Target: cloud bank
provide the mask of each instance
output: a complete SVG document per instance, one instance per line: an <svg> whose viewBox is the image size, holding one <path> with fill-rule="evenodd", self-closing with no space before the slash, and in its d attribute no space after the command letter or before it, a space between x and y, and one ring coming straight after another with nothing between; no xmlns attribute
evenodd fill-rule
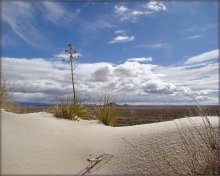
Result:
<svg viewBox="0 0 220 176"><path fill-rule="evenodd" d="M203 53L199 55L192 57L185 62L184 64L192 64L208 61L213 60L219 58L219 49L217 49L215 50Z"/></svg>
<svg viewBox="0 0 220 176"><path fill-rule="evenodd" d="M201 59L201 56L207 56L207 53L215 54L217 50L213 50L185 60L189 65L181 65L165 66L150 64L146 61L152 61L151 57L128 58L124 63L119 64L115 64L103 62L99 63L79 63L76 68L75 73L75 77L77 94L81 99L87 100L103 93L110 93L122 97L124 102L132 104L146 104L150 105L157 104L195 104L196 99L202 104L218 104L218 62L207 63L207 59ZM72 95L72 88L70 70L70 65L57 61L40 58L13 58L3 57L2 62L3 76L10 82L11 90L16 100L22 102L52 102L54 99ZM202 64L205 60L206 64Z"/></svg>

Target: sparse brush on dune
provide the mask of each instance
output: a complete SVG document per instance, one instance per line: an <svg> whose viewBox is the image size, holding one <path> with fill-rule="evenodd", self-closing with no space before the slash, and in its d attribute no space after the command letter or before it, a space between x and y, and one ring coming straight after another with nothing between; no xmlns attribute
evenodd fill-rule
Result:
<svg viewBox="0 0 220 176"><path fill-rule="evenodd" d="M193 121L193 118L188 118L187 122L180 119L178 124L177 122L175 127L177 127L180 140L180 149L181 153L176 153L177 158L175 162L167 151L157 146L157 151L162 157L164 161L173 171L177 175L181 175L185 174L190 175L219 175L219 154L220 150L219 145L218 130L212 126L208 117L202 110L200 106L196 106L194 110L193 116L196 116L195 111L199 117L201 116L200 122Z"/></svg>
<svg viewBox="0 0 220 176"><path fill-rule="evenodd" d="M197 101L195 106L192 106L194 107L190 110L189 108L188 112L189 110L188 116L192 117L197 116L205 117L210 116L218 116L219 114L219 112L216 112L220 110L214 109L205 110L202 106L201 107Z"/></svg>
<svg viewBox="0 0 220 176"><path fill-rule="evenodd" d="M25 112L24 108L20 108L22 107L20 106L14 102L12 94L11 95L10 90L9 83L3 79L1 82L0 94L1 102L1 108L5 109L7 111L15 113L25 113Z"/></svg>
<svg viewBox="0 0 220 176"><path fill-rule="evenodd" d="M116 107L117 109L117 103L116 105L115 101L113 97L112 99L110 95L106 95L102 98L101 98L94 108L93 110L93 114L94 118L98 120L102 123L108 126L115 126L116 119L119 114L118 113Z"/></svg>
<svg viewBox="0 0 220 176"><path fill-rule="evenodd" d="M78 100L77 101L72 99L66 98L65 100L61 100L61 102L51 107L48 111L54 115L55 117L67 119L73 120L77 120L79 118L86 120L91 118L90 114L91 114L89 109L87 108Z"/></svg>
<svg viewBox="0 0 220 176"><path fill-rule="evenodd" d="M73 120L77 120L78 118L85 119L89 119L91 118L89 109L84 106L80 101L76 99L75 83L74 80L74 70L76 66L76 61L74 60L78 57L79 59L80 54L76 52L71 43L70 42L67 46L68 48L64 51L67 53L68 59L66 58L62 58L62 61L69 61L71 66L71 74L73 90L73 99L67 98L65 100L61 100L61 102L51 107L48 111L56 116L56 117L61 118Z"/></svg>
<svg viewBox="0 0 220 176"><path fill-rule="evenodd" d="M11 98L11 96L9 92L9 88L6 82L7 81L2 80L1 85L0 92L1 104L1 108L6 109L7 111L8 107L9 101Z"/></svg>

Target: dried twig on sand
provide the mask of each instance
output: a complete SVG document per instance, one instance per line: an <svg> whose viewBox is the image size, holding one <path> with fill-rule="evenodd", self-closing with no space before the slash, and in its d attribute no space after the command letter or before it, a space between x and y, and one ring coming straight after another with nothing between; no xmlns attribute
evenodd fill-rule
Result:
<svg viewBox="0 0 220 176"><path fill-rule="evenodd" d="M90 166L86 168L85 172L82 173L81 176L85 175L85 174L90 172L98 163L102 161L102 160L105 156L109 156L113 157L113 155L107 154L103 154L95 158L91 158L87 159L88 163L89 161L91 165Z"/></svg>

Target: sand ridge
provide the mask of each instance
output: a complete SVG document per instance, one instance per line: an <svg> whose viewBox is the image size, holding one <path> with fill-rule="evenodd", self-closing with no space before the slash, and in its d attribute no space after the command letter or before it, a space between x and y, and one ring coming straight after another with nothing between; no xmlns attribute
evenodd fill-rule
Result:
<svg viewBox="0 0 220 176"><path fill-rule="evenodd" d="M105 175L124 174L158 174L158 167L162 167L159 154L155 152L155 144L165 148L172 152L180 144L175 123L178 123L178 120L149 124L124 127L110 127L102 124L95 120L87 120L73 121L62 119L57 119L50 114L45 112L19 115L3 111L1 111L2 128L2 174L72 174L83 175L90 174L94 175L99 174ZM92 163L87 160L94 160L103 155L102 159L88 172L86 172ZM214 127L218 127L219 123L219 117L210 117L209 119ZM194 117L194 121L198 122L202 120L200 117ZM187 119L182 119L182 121L187 121Z"/></svg>

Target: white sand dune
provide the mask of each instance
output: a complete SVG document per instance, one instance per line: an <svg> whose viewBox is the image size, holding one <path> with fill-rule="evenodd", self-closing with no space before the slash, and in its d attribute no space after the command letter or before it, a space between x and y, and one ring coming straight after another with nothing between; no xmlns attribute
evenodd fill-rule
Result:
<svg viewBox="0 0 220 176"><path fill-rule="evenodd" d="M163 122L151 124L140 125L125 127L109 127L101 124L94 120L87 121L83 120L77 121L73 121L62 119L58 119L45 112L19 115L3 111L1 111L2 133L2 174L58 174L62 175L66 174L77 175L90 174L94 175L101 174L105 175L124 174L156 174L160 173L160 167L164 167L159 154L155 149L155 143L170 152L174 151L180 142L178 133L174 121ZM86 160L98 157L103 154L109 154L101 156L101 161L91 169L89 173L85 173L86 169L91 164ZM218 117L208 117L214 127L219 127ZM197 122L201 121L200 117L192 118Z"/></svg>

